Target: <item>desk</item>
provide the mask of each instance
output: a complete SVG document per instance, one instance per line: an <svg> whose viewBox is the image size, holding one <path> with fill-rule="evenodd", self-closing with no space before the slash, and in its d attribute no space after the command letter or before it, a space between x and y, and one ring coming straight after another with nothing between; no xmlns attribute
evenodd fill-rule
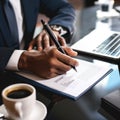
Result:
<svg viewBox="0 0 120 120"><path fill-rule="evenodd" d="M106 118L110 118L105 112L104 115L99 112L100 106L100 101L101 97L102 97L115 90L119 88L120 88L120 80L118 71L117 66L115 66L113 65L114 70L110 75L106 77L92 88L87 92L83 95L77 100L76 101L65 98L62 99L54 104L54 103L51 105L55 104L53 105L49 112L48 110L48 119L46 120L114 120L112 119L108 119ZM51 100L55 100L52 98L54 97L52 93L48 92L49 91L42 90L39 88L37 88L37 99L44 103L47 107L50 107ZM15 77L8 73L4 73L4 74L6 77L6 79L2 79L2 75L0 75L1 77L0 88L4 87L11 84L18 82L24 82L24 81L16 79Z"/></svg>
<svg viewBox="0 0 120 120"><path fill-rule="evenodd" d="M104 96L112 91L113 91L120 87L120 81L119 74L117 70L117 68L115 68L113 72L110 75L105 78L91 89L82 96L76 101L68 100L70 99L65 99L61 101L54 105L54 106L49 115L49 119L47 120L108 120L109 117L109 120L114 120L107 114L105 112L103 116L99 111L100 111L100 98Z"/></svg>
<svg viewBox="0 0 120 120"><path fill-rule="evenodd" d="M49 115L49 120L114 120L113 118L106 113L105 112L103 113L100 112L100 99L109 93L119 88L120 88L120 79L118 69L116 65L112 65L112 66L114 69L114 70L110 75L105 78L91 89L82 96L76 101L68 100L70 99L65 99L55 104ZM91 8L87 8L84 10L80 11L80 17L79 21L81 26L78 26L77 37L75 36L75 37L72 42L75 42L78 38L78 37L81 38L95 28L96 18L96 10L99 8L95 7L89 7ZM115 31L115 27L115 23L113 27ZM118 21L119 24L119 19L117 19ZM77 12L79 12L78 10ZM114 20L116 20L115 18Z"/></svg>

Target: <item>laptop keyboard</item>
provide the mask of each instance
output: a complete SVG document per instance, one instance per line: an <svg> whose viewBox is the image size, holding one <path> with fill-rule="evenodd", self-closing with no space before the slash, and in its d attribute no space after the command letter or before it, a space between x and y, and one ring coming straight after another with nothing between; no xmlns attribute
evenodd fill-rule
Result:
<svg viewBox="0 0 120 120"><path fill-rule="evenodd" d="M95 50L92 51L97 52L104 54L115 56L119 56L120 54L120 35L115 33L115 34L112 35L98 46Z"/></svg>

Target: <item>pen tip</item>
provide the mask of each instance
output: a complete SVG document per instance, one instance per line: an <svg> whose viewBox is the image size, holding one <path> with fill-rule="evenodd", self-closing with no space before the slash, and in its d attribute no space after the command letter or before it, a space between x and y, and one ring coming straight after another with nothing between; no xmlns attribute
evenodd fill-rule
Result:
<svg viewBox="0 0 120 120"><path fill-rule="evenodd" d="M74 66L74 69L77 73L77 70Z"/></svg>
<svg viewBox="0 0 120 120"><path fill-rule="evenodd" d="M70 66L76 71L77 73L77 70L75 66Z"/></svg>

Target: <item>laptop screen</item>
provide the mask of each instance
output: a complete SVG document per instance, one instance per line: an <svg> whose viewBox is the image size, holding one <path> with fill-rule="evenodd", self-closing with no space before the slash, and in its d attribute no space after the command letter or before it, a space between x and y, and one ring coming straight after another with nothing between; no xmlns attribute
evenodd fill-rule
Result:
<svg viewBox="0 0 120 120"><path fill-rule="evenodd" d="M95 29L96 30L94 30L84 37L77 42L72 45L71 48L78 52L78 54L83 56L88 57L95 59L101 60L107 62L113 63L116 64L120 64L120 36L119 32L111 31L112 30L107 30L103 31Z"/></svg>

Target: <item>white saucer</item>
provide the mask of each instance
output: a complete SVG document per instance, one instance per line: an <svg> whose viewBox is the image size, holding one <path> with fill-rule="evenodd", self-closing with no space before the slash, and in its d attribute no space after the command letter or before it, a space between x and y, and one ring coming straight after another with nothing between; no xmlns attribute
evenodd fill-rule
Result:
<svg viewBox="0 0 120 120"><path fill-rule="evenodd" d="M34 112L33 115L29 116L31 117L26 120L44 120L47 114L47 109L45 105L41 102L40 101L36 101L36 107ZM5 117L8 117L8 114L6 110L4 105L1 105L0 108L0 113L4 114Z"/></svg>

